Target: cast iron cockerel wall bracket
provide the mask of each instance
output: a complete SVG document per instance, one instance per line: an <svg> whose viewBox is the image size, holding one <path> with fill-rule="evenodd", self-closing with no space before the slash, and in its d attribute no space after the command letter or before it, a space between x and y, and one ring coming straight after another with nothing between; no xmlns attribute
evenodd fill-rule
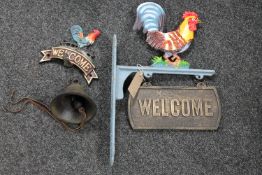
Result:
<svg viewBox="0 0 262 175"><path fill-rule="evenodd" d="M111 101L110 122L110 165L112 166L114 162L115 150L115 117L116 109L115 111L116 104L116 100L120 100L123 99L124 95L123 90L124 83L127 78L130 74L138 71L142 71L145 77L150 77L154 74L166 74L187 75L191 75L198 79L202 79L206 76L212 76L215 74L215 70L192 69L177 69L169 67L161 68L162 67L144 66L127 66L117 65L117 39L116 35L113 36L112 53L112 70L111 91Z"/></svg>

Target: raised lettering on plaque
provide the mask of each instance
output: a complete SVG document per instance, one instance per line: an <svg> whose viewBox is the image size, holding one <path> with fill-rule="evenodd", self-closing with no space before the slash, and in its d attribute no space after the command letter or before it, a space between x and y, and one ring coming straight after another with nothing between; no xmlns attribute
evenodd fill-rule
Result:
<svg viewBox="0 0 262 175"><path fill-rule="evenodd" d="M137 94L136 98L129 98L128 108L129 118L131 125L133 129L179 129L212 130L217 129L218 127L221 116L220 105L218 95L215 87L175 87L141 86Z"/></svg>
<svg viewBox="0 0 262 175"><path fill-rule="evenodd" d="M41 51L43 55L43 58L39 61L41 62L45 62L55 58L58 59L69 61L71 64L76 66L83 71L85 79L89 85L93 79L97 79L98 77L95 71L95 67L92 62L90 57L80 50L78 50L78 49L66 46L59 46L57 47L52 47L52 49L50 50L45 50Z"/></svg>

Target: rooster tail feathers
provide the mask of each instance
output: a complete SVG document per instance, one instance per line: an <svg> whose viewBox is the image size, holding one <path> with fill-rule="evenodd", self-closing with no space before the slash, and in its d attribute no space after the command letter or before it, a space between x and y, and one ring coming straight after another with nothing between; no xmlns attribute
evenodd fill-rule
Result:
<svg viewBox="0 0 262 175"><path fill-rule="evenodd" d="M136 20L133 26L133 30L136 31L140 30L142 26L141 20L140 19L138 15L137 14Z"/></svg>
<svg viewBox="0 0 262 175"><path fill-rule="evenodd" d="M142 27L144 33L155 31L163 31L163 27L165 18L165 13L162 7L159 5L153 2L147 2L140 4L137 8L137 13L136 20L133 27L133 30L140 30Z"/></svg>
<svg viewBox="0 0 262 175"><path fill-rule="evenodd" d="M83 29L78 25L73 25L70 29L73 40L74 39L78 44L81 40L80 35L78 34L83 33Z"/></svg>

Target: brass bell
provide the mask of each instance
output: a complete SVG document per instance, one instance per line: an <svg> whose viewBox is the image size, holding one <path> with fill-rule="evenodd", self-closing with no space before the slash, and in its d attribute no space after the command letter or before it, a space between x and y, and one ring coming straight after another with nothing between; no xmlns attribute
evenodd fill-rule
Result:
<svg viewBox="0 0 262 175"><path fill-rule="evenodd" d="M37 100L27 97L22 98L16 102L12 102L8 104L15 105L22 104L22 108L16 110L12 110L8 107L3 107L4 111L13 113L17 113L21 112L24 108L26 104L31 104L46 112L53 118L57 121L64 127L69 130L74 131L78 130L84 127L84 124L94 117L95 113L96 115L97 108L95 104L91 98L86 94L82 86L81 86L76 79L73 83L66 87L62 93L58 95L52 100L50 104L50 109L48 106ZM77 124L77 127L73 126Z"/></svg>
<svg viewBox="0 0 262 175"><path fill-rule="evenodd" d="M50 109L53 115L59 120L69 124L82 124L82 125L90 120L96 113L97 109L95 104L91 98L86 94L83 88L78 82L79 81L75 81L65 89L61 94L57 96L51 101L50 105Z"/></svg>

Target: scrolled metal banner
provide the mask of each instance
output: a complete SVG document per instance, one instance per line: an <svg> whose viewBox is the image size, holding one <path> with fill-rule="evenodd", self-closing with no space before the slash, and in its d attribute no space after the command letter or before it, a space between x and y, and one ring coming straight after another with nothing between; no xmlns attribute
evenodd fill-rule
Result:
<svg viewBox="0 0 262 175"><path fill-rule="evenodd" d="M64 46L60 46L56 47L52 47L52 49L50 50L44 50L40 52L43 54L42 60L41 58L40 63L43 62L50 61L55 58L58 59L65 60L63 61L68 61L70 64L75 65L79 68L84 72L84 76L88 83L89 85L91 82L93 78L97 79L98 77L94 69L95 69L95 67L92 62L90 57L83 52L83 51L75 49L75 48Z"/></svg>

